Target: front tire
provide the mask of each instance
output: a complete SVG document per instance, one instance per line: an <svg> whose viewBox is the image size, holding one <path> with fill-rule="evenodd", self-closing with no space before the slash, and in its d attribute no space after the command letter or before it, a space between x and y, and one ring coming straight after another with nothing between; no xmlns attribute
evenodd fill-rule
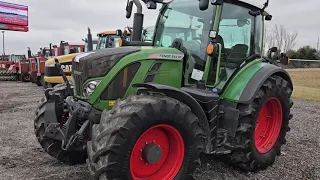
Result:
<svg viewBox="0 0 320 180"><path fill-rule="evenodd" d="M240 111L239 127L236 132L236 137L229 144L232 144L232 150L231 154L227 155L227 160L233 164L246 171L256 171L264 169L273 164L277 155L280 155L281 146L286 143L285 137L287 132L290 130L289 126L289 121L292 117L290 110L293 104L291 97L292 91L287 81L281 77L273 75L267 79L259 90L253 102L249 104L243 104L238 107Z"/></svg>
<svg viewBox="0 0 320 180"><path fill-rule="evenodd" d="M197 118L191 111L189 107L174 99L167 97L139 95L137 96L132 96L123 101L116 103L112 110L103 112L100 123L92 127L92 139L88 143L88 164L91 175L96 179L140 179L144 178L151 179L186 179L192 176L197 165L199 165L199 153L204 150L201 141L203 132L199 126L199 122Z"/></svg>

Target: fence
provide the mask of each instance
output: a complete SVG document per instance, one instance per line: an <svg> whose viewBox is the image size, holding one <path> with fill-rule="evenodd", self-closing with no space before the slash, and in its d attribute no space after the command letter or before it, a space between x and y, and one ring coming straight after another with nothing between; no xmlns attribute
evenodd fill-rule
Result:
<svg viewBox="0 0 320 180"><path fill-rule="evenodd" d="M290 59L290 64L283 67L287 69L300 68L320 68L320 60L313 60L297 59Z"/></svg>

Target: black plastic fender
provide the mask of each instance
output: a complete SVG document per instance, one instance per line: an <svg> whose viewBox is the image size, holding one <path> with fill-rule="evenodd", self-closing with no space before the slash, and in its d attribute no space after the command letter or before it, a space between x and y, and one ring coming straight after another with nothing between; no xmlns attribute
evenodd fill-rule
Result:
<svg viewBox="0 0 320 180"><path fill-rule="evenodd" d="M293 84L291 78L287 72L283 68L276 66L273 65L269 66L265 66L258 70L251 78L248 82L243 91L240 97L238 102L241 103L250 103L254 100L255 96L255 95L261 87L264 82L272 75L277 75L285 79L290 85L290 87L293 91Z"/></svg>
<svg viewBox="0 0 320 180"><path fill-rule="evenodd" d="M206 153L210 153L212 149L211 148L211 138L209 124L206 116L204 111L200 105L192 96L185 92L180 89L165 85L148 83L138 83L131 86L136 87L138 87L137 93L138 95L141 91L145 90L153 92L159 92L164 94L167 96L175 99L182 102L190 107L191 111L196 115L199 120L199 123L201 128L204 132L206 137L205 136L205 141Z"/></svg>

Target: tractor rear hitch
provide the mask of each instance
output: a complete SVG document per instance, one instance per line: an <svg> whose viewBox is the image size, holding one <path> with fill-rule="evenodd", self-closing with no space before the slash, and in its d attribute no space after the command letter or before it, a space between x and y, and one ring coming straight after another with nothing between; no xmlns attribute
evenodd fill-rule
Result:
<svg viewBox="0 0 320 180"><path fill-rule="evenodd" d="M71 87L69 82L62 68L61 69L61 64L60 64L58 59L56 58L54 58L55 62L55 66L60 70L60 73L63 79L66 84L68 93L70 94L68 95L73 95Z"/></svg>

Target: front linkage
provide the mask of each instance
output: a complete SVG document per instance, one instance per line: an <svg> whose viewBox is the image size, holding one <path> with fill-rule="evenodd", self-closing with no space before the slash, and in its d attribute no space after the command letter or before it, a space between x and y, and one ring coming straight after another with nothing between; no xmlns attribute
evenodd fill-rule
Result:
<svg viewBox="0 0 320 180"><path fill-rule="evenodd" d="M47 120L44 122L45 128L46 127L44 136L50 138L55 139L61 141L61 149L65 151L82 151L86 149L86 142L88 138L89 134L90 121L88 119L94 122L99 121L100 116L101 112L91 107L89 103L83 101L77 100L73 98L73 91L70 84L62 70L58 59L55 59L56 63L56 67L60 69L60 72L64 80L66 85L60 86L55 87L57 88L50 88L45 91L45 94L47 101L45 105L45 109L44 118Z"/></svg>

